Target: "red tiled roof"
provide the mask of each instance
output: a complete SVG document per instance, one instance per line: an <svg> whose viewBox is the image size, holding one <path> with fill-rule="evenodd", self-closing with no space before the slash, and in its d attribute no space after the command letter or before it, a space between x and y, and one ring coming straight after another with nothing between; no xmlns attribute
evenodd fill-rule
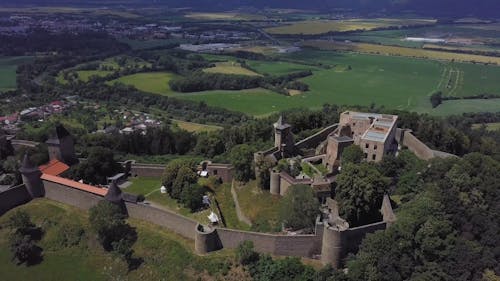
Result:
<svg viewBox="0 0 500 281"><path fill-rule="evenodd" d="M94 194L102 196L105 196L108 190L108 189L104 188L101 188L81 183L75 181L60 177L52 175L46 174L42 174L41 179L67 186L73 188L88 192Z"/></svg>
<svg viewBox="0 0 500 281"><path fill-rule="evenodd" d="M39 166L40 171L45 174L54 175L52 176L57 176L61 174L69 169L69 166L62 162L56 159L52 160L46 164Z"/></svg>

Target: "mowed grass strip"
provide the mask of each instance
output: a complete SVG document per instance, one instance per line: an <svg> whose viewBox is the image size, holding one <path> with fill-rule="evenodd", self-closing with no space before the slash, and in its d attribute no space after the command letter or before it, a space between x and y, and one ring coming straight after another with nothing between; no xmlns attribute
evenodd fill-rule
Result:
<svg viewBox="0 0 500 281"><path fill-rule="evenodd" d="M204 132L210 132L220 130L223 128L219 126L202 124L190 122L179 120L171 119L172 123L176 125L180 128L189 132L195 132L193 133Z"/></svg>
<svg viewBox="0 0 500 281"><path fill-rule="evenodd" d="M236 75L257 76L260 76L260 74L254 72L241 66L241 64L236 62L229 61L227 62L219 62L215 63L215 67L207 68L203 70L204 72L211 73L231 74Z"/></svg>
<svg viewBox="0 0 500 281"><path fill-rule="evenodd" d="M384 27L397 27L409 25L435 24L435 20L415 19L353 19L351 20L310 20L277 27L266 28L265 31L271 34L292 35L298 35L302 34L307 35L315 35L333 32L343 32L359 30L371 30Z"/></svg>
<svg viewBox="0 0 500 281"><path fill-rule="evenodd" d="M496 122L498 123L494 123L478 124L473 124L472 127L474 129L478 129L482 127L484 125L488 131L495 131L500 130L500 122Z"/></svg>
<svg viewBox="0 0 500 281"><path fill-rule="evenodd" d="M317 48L323 50L345 51L375 54L394 56L402 56L406 57L439 60L480 63L500 65L500 57L495 57L480 55L466 54L442 51L437 51L424 49L400 47L398 46L390 46L366 43L349 43L321 40L310 40L304 42L302 46Z"/></svg>
<svg viewBox="0 0 500 281"><path fill-rule="evenodd" d="M169 81L177 76L173 73L165 72L147 72L145 73L138 73L121 77L117 79L107 82L108 84L121 83L133 86L141 91L146 92L163 95L172 95L174 92L170 89L169 85Z"/></svg>

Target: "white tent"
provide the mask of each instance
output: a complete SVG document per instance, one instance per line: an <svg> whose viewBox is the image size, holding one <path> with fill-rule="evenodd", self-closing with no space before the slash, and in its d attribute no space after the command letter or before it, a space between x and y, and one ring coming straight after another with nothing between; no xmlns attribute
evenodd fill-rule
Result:
<svg viewBox="0 0 500 281"><path fill-rule="evenodd" d="M217 215L212 211L208 217L208 219L209 219L211 223L218 223L219 219Z"/></svg>
<svg viewBox="0 0 500 281"><path fill-rule="evenodd" d="M160 188L160 192L163 194L165 194L167 192L165 186L163 186Z"/></svg>

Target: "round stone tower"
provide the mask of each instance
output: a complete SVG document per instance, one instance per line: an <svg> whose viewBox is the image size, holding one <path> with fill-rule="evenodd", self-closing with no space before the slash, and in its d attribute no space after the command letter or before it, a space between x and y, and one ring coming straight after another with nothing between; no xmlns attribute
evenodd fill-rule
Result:
<svg viewBox="0 0 500 281"><path fill-rule="evenodd" d="M28 154L25 154L23 159L21 168L19 170L22 176L23 182L28 192L32 198L43 197L44 195L43 183L41 179L42 174L38 167L33 164L29 158Z"/></svg>
<svg viewBox="0 0 500 281"><path fill-rule="evenodd" d="M202 225L198 223L196 227L195 240L195 252L198 254L204 254L221 249L222 245L217 233L217 229L207 226Z"/></svg>
<svg viewBox="0 0 500 281"><path fill-rule="evenodd" d="M280 195L280 173L277 171L273 169L271 169L270 172L270 193L274 195Z"/></svg>

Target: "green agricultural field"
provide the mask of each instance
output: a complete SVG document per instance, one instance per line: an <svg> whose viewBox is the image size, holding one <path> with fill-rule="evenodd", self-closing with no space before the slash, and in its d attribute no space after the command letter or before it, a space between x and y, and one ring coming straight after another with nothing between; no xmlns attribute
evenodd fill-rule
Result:
<svg viewBox="0 0 500 281"><path fill-rule="evenodd" d="M344 105L382 105L389 108L422 112L429 112L431 108L429 100L430 95L443 87L443 72L451 67L458 69L463 73L453 95L464 96L475 95L481 93L500 93L500 85L495 77L500 77L500 67L468 64L462 63L445 63L437 61L399 57L345 53L340 53L325 51L304 51L293 54L287 55L288 59L307 61L311 63L321 63L334 66L330 69L318 69L313 71L313 75L301 80L310 86L310 91L294 96L284 96L267 90L259 89L236 91L209 91L197 93L175 95L182 98L197 101L204 101L211 106L221 106L231 110L238 111L257 116L263 116L286 109L302 107L317 109L325 103ZM468 110L464 107L460 107L455 111L447 114L457 113ZM272 62L266 63L264 67L272 67Z"/></svg>
<svg viewBox="0 0 500 281"><path fill-rule="evenodd" d="M217 62L214 67L204 69L203 71L209 73L234 74L235 75L258 76L259 76L259 74L247 69L242 67L239 63L229 61L227 62Z"/></svg>
<svg viewBox="0 0 500 281"><path fill-rule="evenodd" d="M453 100L445 101L440 105L429 112L430 114L442 116L462 113L487 112L500 112L500 99L462 99L460 100Z"/></svg>
<svg viewBox="0 0 500 281"><path fill-rule="evenodd" d="M436 20L414 19L354 19L350 20L314 20L304 21L277 27L267 28L266 31L271 34L298 35L302 34L309 35L316 35L331 32L343 32L359 30L372 30L378 28L396 27L410 25L421 25L434 24Z"/></svg>
<svg viewBox="0 0 500 281"><path fill-rule="evenodd" d="M18 57L0 57L0 92L2 91L11 90L16 88L16 71L18 66L25 63L30 62L34 57L22 56Z"/></svg>
<svg viewBox="0 0 500 281"><path fill-rule="evenodd" d="M232 251L226 250L212 254L208 257L200 257L193 254L194 243L158 226L129 218L129 223L137 229L138 239L133 248L134 252L134 258L144 258L143 262L137 270L128 271L125 262L116 258L110 253L104 252L95 239L96 234L92 232L88 224L88 213L66 205L45 199L38 199L8 212L0 217L0 270L3 280L43 281L48 280L192 280L197 280L204 277L216 279L222 275L224 264L234 257ZM7 240L9 229L5 227L8 219L15 210L23 210L29 213L35 224L43 227L43 237L37 244L43 249L43 259L41 263L32 266L16 265L12 262ZM63 244L60 237L73 233L66 230L80 228L85 232L77 245L69 247Z"/></svg>
<svg viewBox="0 0 500 281"><path fill-rule="evenodd" d="M163 95L172 95L173 93L169 86L169 81L175 77L175 74L170 73L166 72L149 72L145 73L139 73L131 75L121 77L117 79L108 82L109 84L120 83L133 86L142 91L147 92Z"/></svg>

